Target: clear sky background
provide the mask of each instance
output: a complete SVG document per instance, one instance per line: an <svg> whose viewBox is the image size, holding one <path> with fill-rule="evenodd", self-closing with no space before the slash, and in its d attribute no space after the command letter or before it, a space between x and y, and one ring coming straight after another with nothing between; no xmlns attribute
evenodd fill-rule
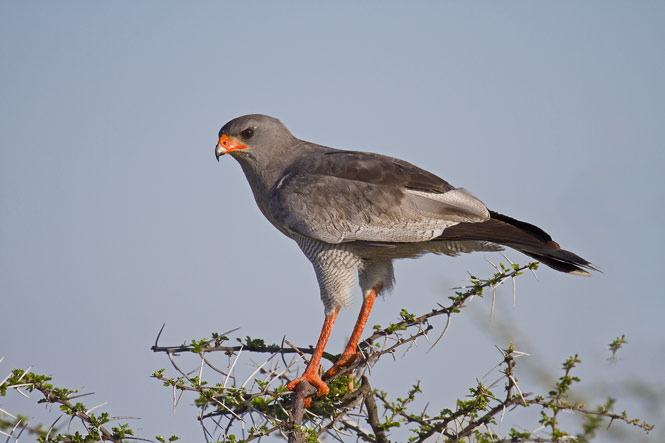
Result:
<svg viewBox="0 0 665 443"><path fill-rule="evenodd" d="M400 396L419 379L434 407L448 407L501 359L494 347L513 341L518 349L531 354L519 375L527 390L540 390L533 368L557 369L566 357L579 352L585 398L602 401L608 394L618 398L618 407L660 426L645 441L664 441L665 292L662 286L665 212L665 2L360 2L40 2L0 2L0 357L0 380L15 366L53 375L56 384L96 392L89 405L107 401L110 414L141 417L139 436L179 434L185 441L203 441L191 399L185 399L173 417L170 391L148 376L169 362L149 350L163 322L162 344L177 344L240 326L239 333L279 343L284 336L301 347L315 343L324 316L312 267L293 242L279 233L260 215L239 166L232 158L213 159L217 132L229 119L252 112L277 116L297 137L335 147L379 152L408 160L475 194L490 208L543 227L562 245L600 266L604 272L585 279L540 268L537 280L528 274L517 282L517 304L513 308L511 287L501 288L492 321L489 315L490 300L477 298L454 320L444 341L429 354L424 342L406 358L378 364L372 374L374 385ZM396 291L377 303L369 323L387 324L404 308L420 314L443 302L468 274L489 275L500 255L479 253L458 258L432 257L396 263ZM341 314L328 349L341 352L361 303ZM29 401L15 395L0 400L3 409L30 414ZM624 333L629 343L610 364L607 343ZM508 257L523 264L528 258L509 250ZM648 403L635 392L652 395Z"/></svg>

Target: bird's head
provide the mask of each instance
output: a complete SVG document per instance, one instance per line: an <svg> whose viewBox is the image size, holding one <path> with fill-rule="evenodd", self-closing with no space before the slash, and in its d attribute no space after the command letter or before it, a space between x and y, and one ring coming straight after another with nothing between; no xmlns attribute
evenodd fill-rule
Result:
<svg viewBox="0 0 665 443"><path fill-rule="evenodd" d="M225 124L219 132L219 139L215 149L215 153L217 160L224 154L230 154L240 161L243 157L268 158L275 154L270 152L292 143L294 138L288 130L278 119L260 114L253 114L236 118Z"/></svg>

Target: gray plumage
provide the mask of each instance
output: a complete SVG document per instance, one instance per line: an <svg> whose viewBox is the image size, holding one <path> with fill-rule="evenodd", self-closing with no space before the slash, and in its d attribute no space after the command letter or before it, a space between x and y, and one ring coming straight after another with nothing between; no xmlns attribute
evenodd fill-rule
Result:
<svg viewBox="0 0 665 443"><path fill-rule="evenodd" d="M228 136L239 148L230 150L221 145L216 148L216 158L228 152L239 162L247 178L258 206L266 218L284 234L294 239L313 265L321 291L321 297L327 313L349 304L356 273L364 296L377 285L386 290L391 288L394 279L392 260L398 258L414 258L428 252L448 255L481 250L500 250L502 245L516 249L559 271L589 276L585 269L596 269L589 262L570 252L563 250L540 228L488 210L482 202L463 189L455 188L442 179L407 162L378 154L339 150L296 139L276 118L257 114L236 118L222 127L218 136Z"/></svg>

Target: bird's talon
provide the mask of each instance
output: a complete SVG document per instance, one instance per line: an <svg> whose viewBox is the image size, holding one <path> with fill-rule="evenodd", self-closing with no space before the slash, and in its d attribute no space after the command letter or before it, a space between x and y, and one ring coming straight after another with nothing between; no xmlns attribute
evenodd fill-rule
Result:
<svg viewBox="0 0 665 443"><path fill-rule="evenodd" d="M289 390L295 390L299 383L303 381L307 381L308 382L317 389L317 393L319 397L328 394L330 390L326 383L316 374L307 374L307 373L302 376L293 380L286 385Z"/></svg>

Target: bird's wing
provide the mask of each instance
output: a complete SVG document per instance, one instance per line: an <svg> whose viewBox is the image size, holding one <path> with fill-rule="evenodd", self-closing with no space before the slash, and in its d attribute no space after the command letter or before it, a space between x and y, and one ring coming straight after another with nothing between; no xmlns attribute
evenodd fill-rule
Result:
<svg viewBox="0 0 665 443"><path fill-rule="evenodd" d="M489 211L480 201L462 189L457 189L438 177L411 164L391 157L359 152L332 150L305 155L294 162L272 189L269 204L269 211L276 221L288 231L329 243L338 243L355 241L398 242L428 241L440 235L446 227L462 222L470 223L483 221L489 218Z"/></svg>

